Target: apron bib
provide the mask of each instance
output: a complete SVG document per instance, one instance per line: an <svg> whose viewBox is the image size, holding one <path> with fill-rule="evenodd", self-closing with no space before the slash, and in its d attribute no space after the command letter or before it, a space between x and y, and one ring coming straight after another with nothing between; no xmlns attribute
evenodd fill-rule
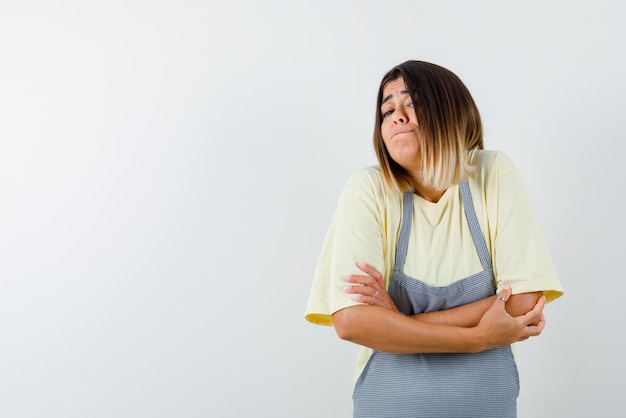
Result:
<svg viewBox="0 0 626 418"><path fill-rule="evenodd" d="M516 418L516 404L519 391L518 374L511 347L507 346L476 353L390 354L374 350L368 362L355 385L353 396L355 418L375 417L404 418L464 417L485 418L489 417L506 418ZM483 267L482 271L444 287L435 287L403 274L413 214L413 193L408 192L404 194L402 223L389 294L400 311L407 315L449 309L476 301L494 295L496 291L490 257L476 217L468 184L462 180L460 189L463 205L474 243Z"/></svg>

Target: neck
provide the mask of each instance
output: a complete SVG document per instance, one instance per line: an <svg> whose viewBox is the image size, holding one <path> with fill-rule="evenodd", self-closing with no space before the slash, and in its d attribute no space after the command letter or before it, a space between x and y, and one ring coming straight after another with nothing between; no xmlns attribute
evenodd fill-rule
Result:
<svg viewBox="0 0 626 418"><path fill-rule="evenodd" d="M414 186L415 190L415 194L419 195L419 196L428 201L433 203L437 203L445 192L447 189L439 190L433 187L421 185L422 184L415 184Z"/></svg>

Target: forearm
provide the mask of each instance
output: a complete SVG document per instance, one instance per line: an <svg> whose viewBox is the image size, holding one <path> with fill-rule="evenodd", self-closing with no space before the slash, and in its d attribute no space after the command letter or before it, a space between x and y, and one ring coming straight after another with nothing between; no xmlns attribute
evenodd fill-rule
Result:
<svg viewBox="0 0 626 418"><path fill-rule="evenodd" d="M495 295L466 305L446 310L417 314L410 317L420 321L435 324L449 325L463 327L473 327L477 325L484 314L489 308L494 301ZM514 317L525 314L532 309L542 295L542 292L529 292L510 296L505 305L507 313Z"/></svg>
<svg viewBox="0 0 626 418"><path fill-rule="evenodd" d="M494 302L495 295L481 300L454 308L445 310L423 313L410 316L419 321L435 324L447 325L461 327L473 327L477 325L484 314Z"/></svg>
<svg viewBox="0 0 626 418"><path fill-rule="evenodd" d="M505 346L540 334L546 324L542 313L546 298L536 296L540 292L525 295L515 303L520 305L516 309L526 309L525 305L536 298L537 302L527 313L515 317L507 313L505 304L499 300L493 301L476 326L471 327L437 324L416 320L399 312L387 309L379 306L359 305L346 308L334 313L333 320L337 334L342 339L381 351L400 354L413 353L437 353L478 352L496 347ZM498 295L500 299L508 301L511 297L511 290L507 285Z"/></svg>
<svg viewBox="0 0 626 418"><path fill-rule="evenodd" d="M340 338L384 352L402 354L410 353L477 352L485 348L480 345L482 340L477 329L419 321L400 313L374 306L354 306L337 312L333 316L334 325Z"/></svg>

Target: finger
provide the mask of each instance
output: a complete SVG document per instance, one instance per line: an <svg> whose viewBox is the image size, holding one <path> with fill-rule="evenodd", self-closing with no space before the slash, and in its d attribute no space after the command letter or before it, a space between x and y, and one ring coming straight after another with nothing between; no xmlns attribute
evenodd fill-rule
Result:
<svg viewBox="0 0 626 418"><path fill-rule="evenodd" d="M545 297L541 296L537 301L534 307L529 311L525 314L520 316L515 317L515 321L520 321L519 324L524 327L525 327L524 331L527 335L532 336L536 336L540 334L543 329L545 325L545 318L543 314L543 310L545 303Z"/></svg>
<svg viewBox="0 0 626 418"><path fill-rule="evenodd" d="M370 276L361 275L357 275L353 274L354 275L348 275L342 276L342 279L347 282L352 283L359 284L376 288L380 288L379 282Z"/></svg>
<svg viewBox="0 0 626 418"><path fill-rule="evenodd" d="M346 285L343 289L345 293L352 294L356 294L368 297L375 298L380 297L382 292L380 290L370 286L358 285Z"/></svg>
<svg viewBox="0 0 626 418"><path fill-rule="evenodd" d="M545 328L546 322L545 317L542 312L539 317L539 320L532 326L534 326L539 329L537 330L540 332Z"/></svg>
<svg viewBox="0 0 626 418"><path fill-rule="evenodd" d="M532 325L525 327L524 332L525 330L525 336L532 337L538 336L541 334L545 327L545 321L544 320L540 321L535 325Z"/></svg>
<svg viewBox="0 0 626 418"><path fill-rule="evenodd" d="M349 285L344 287L344 292L352 295L351 298L357 302L373 306L377 306L397 312L398 310L386 291L376 289L370 286L357 285L351 286Z"/></svg>
<svg viewBox="0 0 626 418"><path fill-rule="evenodd" d="M496 295L497 300L501 301L505 303L506 303L511 295L511 289L509 285L505 285L501 291Z"/></svg>
<svg viewBox="0 0 626 418"><path fill-rule="evenodd" d="M545 304L545 296L541 296L537 301L533 309L526 313L523 317L524 321L528 324L533 324L537 323L542 320L546 321L543 317L543 311Z"/></svg>
<svg viewBox="0 0 626 418"><path fill-rule="evenodd" d="M343 287L343 289L345 293L352 294L356 294L365 295L369 294L369 292L365 293L368 288L367 286L358 285L350 286L352 285L348 285Z"/></svg>
<svg viewBox="0 0 626 418"><path fill-rule="evenodd" d="M384 302L381 298L375 297L374 298L372 294L368 294L356 293L352 295L352 299L358 302L363 303L374 306L386 306Z"/></svg>
<svg viewBox="0 0 626 418"><path fill-rule="evenodd" d="M545 328L546 323L545 319L542 314L542 316L540 320L537 324L536 327L538 328L538 332L541 333Z"/></svg>
<svg viewBox="0 0 626 418"><path fill-rule="evenodd" d="M380 285L383 285L384 283L383 277L381 273L375 268L365 263L361 262L357 262L357 266L359 269L375 279Z"/></svg>
<svg viewBox="0 0 626 418"><path fill-rule="evenodd" d="M537 323L532 323L531 325L527 325L524 329L524 335L529 337L533 336L531 337L537 336L541 334L545 328L546 323L545 318L542 313L541 314L538 321L535 322Z"/></svg>

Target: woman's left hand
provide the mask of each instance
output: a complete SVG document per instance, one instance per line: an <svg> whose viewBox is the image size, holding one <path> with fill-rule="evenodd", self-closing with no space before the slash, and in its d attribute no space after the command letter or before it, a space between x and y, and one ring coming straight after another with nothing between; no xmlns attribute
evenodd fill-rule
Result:
<svg viewBox="0 0 626 418"><path fill-rule="evenodd" d="M356 266L367 275L346 275L342 279L350 284L343 289L346 293L354 295L353 299L358 302L365 303L372 306L379 306L394 311L398 311L393 301L386 290L382 274L373 267L365 263L359 262Z"/></svg>

